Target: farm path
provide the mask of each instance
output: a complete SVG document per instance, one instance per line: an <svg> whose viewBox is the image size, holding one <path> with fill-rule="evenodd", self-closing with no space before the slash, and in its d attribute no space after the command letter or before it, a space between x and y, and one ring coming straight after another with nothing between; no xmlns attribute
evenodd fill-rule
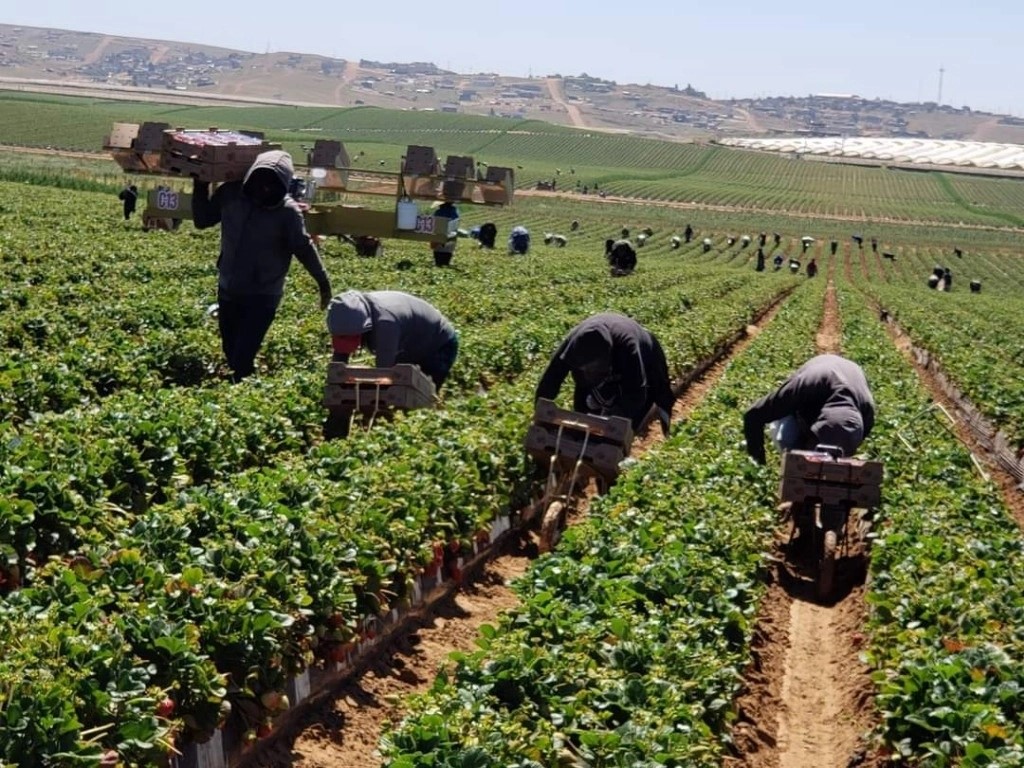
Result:
<svg viewBox="0 0 1024 768"><path fill-rule="evenodd" d="M565 109L570 119L572 126L580 128L586 128L587 126L578 107L568 102L565 98L563 83L562 78L550 77L546 79L547 88L553 101Z"/></svg>
<svg viewBox="0 0 1024 768"><path fill-rule="evenodd" d="M103 38L93 50L83 58L83 65L86 66L93 64L100 59L107 48L114 42L114 38L110 36L104 36Z"/></svg>
<svg viewBox="0 0 1024 768"><path fill-rule="evenodd" d="M150 57L149 64L156 64L160 63L170 50L169 46L161 44L155 47Z"/></svg>
<svg viewBox="0 0 1024 768"><path fill-rule="evenodd" d="M737 754L724 762L732 768L801 768L844 767L865 759L860 738L871 726L873 689L867 669L857 658L864 639L862 629L867 612L862 585L866 556L860 535L854 537L849 554L840 560L841 599L831 604L813 600L814 584L808 573L785 562L789 526L781 526L775 538L773 557L780 566L761 606L752 642L753 662L746 675L743 692L738 699L739 719L734 731ZM838 303L832 278L838 259L830 258L823 320L815 341L820 353L840 353L841 331Z"/></svg>
<svg viewBox="0 0 1024 768"><path fill-rule="evenodd" d="M483 566L479 577L469 573L462 589L435 610L419 627L371 662L365 672L339 686L325 702L251 754L239 768L379 768L382 762L376 750L385 725L398 722L403 715L402 702L410 695L428 690L438 671L448 665L450 652L474 650L480 624L496 622L501 613L518 605L518 599L507 585L525 572L537 546L531 541L524 547L512 544ZM679 395L673 409L672 422L684 421L720 378L731 359L745 349L760 330L774 318L786 298L781 296L779 302L769 308L717 362L691 381ZM632 454L640 454L663 440L659 426L653 425L635 439ZM586 516L595 487L591 482L586 497L578 501L568 523L573 524Z"/></svg>
<svg viewBox="0 0 1024 768"><path fill-rule="evenodd" d="M359 62L352 60L346 60L340 83L335 88L333 92L333 101L338 104L343 103L342 98L344 91L351 87L352 83L357 79L361 70Z"/></svg>

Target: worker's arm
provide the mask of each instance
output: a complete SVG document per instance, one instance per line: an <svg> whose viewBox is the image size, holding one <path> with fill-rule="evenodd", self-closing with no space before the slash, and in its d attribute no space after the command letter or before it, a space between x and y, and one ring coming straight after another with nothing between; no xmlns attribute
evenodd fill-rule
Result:
<svg viewBox="0 0 1024 768"><path fill-rule="evenodd" d="M304 219L299 208L295 206L289 206L288 228L287 232L289 247L298 260L317 283L319 289L321 309L325 309L330 301L332 294L330 282L320 255L311 237L306 229Z"/></svg>
<svg viewBox="0 0 1024 768"><path fill-rule="evenodd" d="M378 319L374 327L375 348L376 366L383 368L394 366L398 362L397 358L400 349L401 331L398 323L393 320Z"/></svg>
<svg viewBox="0 0 1024 768"><path fill-rule="evenodd" d="M791 379L775 392L764 397L748 408L744 415L744 431L748 453L758 464L764 464L766 460L764 442L764 426L792 414L796 411L798 403L796 386Z"/></svg>
<svg viewBox="0 0 1024 768"><path fill-rule="evenodd" d="M220 198L216 191L211 198L209 182L205 182L194 179L191 203L194 226L198 229L209 228L221 222Z"/></svg>
<svg viewBox="0 0 1024 768"><path fill-rule="evenodd" d="M535 400L542 398L555 401L565 379L569 373L569 369L563 359L563 353L567 344L564 340L555 353L541 377L536 390Z"/></svg>

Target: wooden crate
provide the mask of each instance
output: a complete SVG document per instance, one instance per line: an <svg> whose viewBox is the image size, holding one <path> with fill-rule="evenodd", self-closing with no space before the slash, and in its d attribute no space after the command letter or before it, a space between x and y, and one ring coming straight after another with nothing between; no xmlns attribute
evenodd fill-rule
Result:
<svg viewBox="0 0 1024 768"><path fill-rule="evenodd" d="M883 477L883 467L882 462L849 458L834 459L829 454L813 451L794 450L783 453L782 475L786 477L859 485L881 485Z"/></svg>
<svg viewBox="0 0 1024 768"><path fill-rule="evenodd" d="M433 383L416 365L402 364L387 368L362 367L333 362L329 364L323 404L331 409L369 411L380 409L401 409L406 410L433 406L436 399L436 390Z"/></svg>
<svg viewBox="0 0 1024 768"><path fill-rule="evenodd" d="M629 455L633 437L632 427L628 419L620 417L602 417L562 409L549 400L541 398L536 404L533 423L528 430L525 440L525 448L528 454L539 461L545 462L557 455L558 459L570 463L582 458L583 462L607 476L617 476L619 463Z"/></svg>

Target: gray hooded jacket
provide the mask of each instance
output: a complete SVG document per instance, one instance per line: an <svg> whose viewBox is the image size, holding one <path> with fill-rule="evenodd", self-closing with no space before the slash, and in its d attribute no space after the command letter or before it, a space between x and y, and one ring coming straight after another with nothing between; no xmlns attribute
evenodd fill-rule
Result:
<svg viewBox="0 0 1024 768"><path fill-rule="evenodd" d="M755 460L764 463L764 425L791 415L795 416L807 441L840 446L848 457L852 455L872 430L875 418L875 404L863 371L857 364L838 355L820 355L811 359L797 370L778 390L754 403L744 414L744 428L748 451Z"/></svg>
<svg viewBox="0 0 1024 768"><path fill-rule="evenodd" d="M328 306L326 322L330 333L338 335L363 334L363 344L375 354L377 367L388 367L402 363L420 364L432 359L441 348L451 343L457 336L453 327L440 311L423 299L401 291L377 291L363 292L350 290L334 298Z"/></svg>
<svg viewBox="0 0 1024 768"><path fill-rule="evenodd" d="M211 197L208 185L197 183L194 188L192 202L194 224L199 230L221 223L221 244L218 262L219 290L231 296L281 296L293 254L321 287L329 283L321 258L306 229L301 208L287 193L294 172L290 155L282 151L269 151L259 155L241 182L230 182L219 186ZM244 191L244 185L257 169L270 169L276 174L282 185L282 199L272 207L261 206Z"/></svg>

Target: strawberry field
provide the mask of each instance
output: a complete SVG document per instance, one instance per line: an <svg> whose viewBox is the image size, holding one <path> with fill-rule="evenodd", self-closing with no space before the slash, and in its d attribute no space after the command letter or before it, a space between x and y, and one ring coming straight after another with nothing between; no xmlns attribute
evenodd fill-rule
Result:
<svg viewBox="0 0 1024 768"><path fill-rule="evenodd" d="M229 385L210 308L216 297L217 232L147 233L120 218L115 175L96 168L77 189L63 183L76 166L26 162L23 178L0 182L0 331L6 344L0 367L0 765L164 765L182 760L228 728L252 740L271 732L297 676L334 668L371 639L376 622L417 602L422 579L444 568L449 576L537 491L534 469L521 450L537 378L564 332L590 313L609 309L631 315L658 334L677 379L721 352L772 306L778 311L668 440L645 452L516 586L522 607L480 631L477 652L462 654L381 741L384 764L392 766L712 766L737 757L735 729L772 560L779 472L750 464L742 445L742 410L814 352L830 274L839 298L842 351L865 367L879 405L879 424L863 450L885 463L884 500L873 521L862 656L871 673L875 725L864 738L875 761L943 766L1017 765L1024 761L1020 690L1024 682L1024 551L1011 505L943 421L878 317L883 310L1019 451L1024 447L1020 291L1024 283L1020 233L990 211L975 211L975 229L943 229L935 176L894 176L890 199L865 186L870 205L929 225L874 224L879 252L851 244L849 222L787 217L787 210L841 214L830 180L793 172L778 191L767 169L727 150L665 147L646 164L642 147L621 160L638 167L627 182L593 143L579 159L623 193L679 200L665 185L706 184L708 202L746 205L758 184L779 198L764 215L525 197L508 210L463 209L463 227L494 220L501 235L518 222L531 227L535 245L524 260L461 243L451 269L435 270L426 247L388 241L384 257L360 258L334 239L321 246L334 289L407 289L439 306L461 333L460 354L439 409L411 412L340 441L323 440L322 388L330 347L312 280L296 267L251 381ZM795 256L801 235L813 234L822 277L753 269L758 231L782 232L780 251ZM541 138L501 134L492 146L540 171L577 151L555 130ZM624 227L654 229L635 276L607 279L602 244ZM1009 213L1013 181L957 182L960 198ZM937 263L953 268L953 291L930 290L926 279ZM699 232L694 242L673 249L670 239L692 221ZM450 142L459 130L478 143L483 126L449 125ZM824 169L868 185L866 169ZM569 235L565 249L542 244L545 231ZM728 236L755 234L755 246L729 245ZM368 156L394 156L367 138ZM673 179L676 161L695 165Z"/></svg>

